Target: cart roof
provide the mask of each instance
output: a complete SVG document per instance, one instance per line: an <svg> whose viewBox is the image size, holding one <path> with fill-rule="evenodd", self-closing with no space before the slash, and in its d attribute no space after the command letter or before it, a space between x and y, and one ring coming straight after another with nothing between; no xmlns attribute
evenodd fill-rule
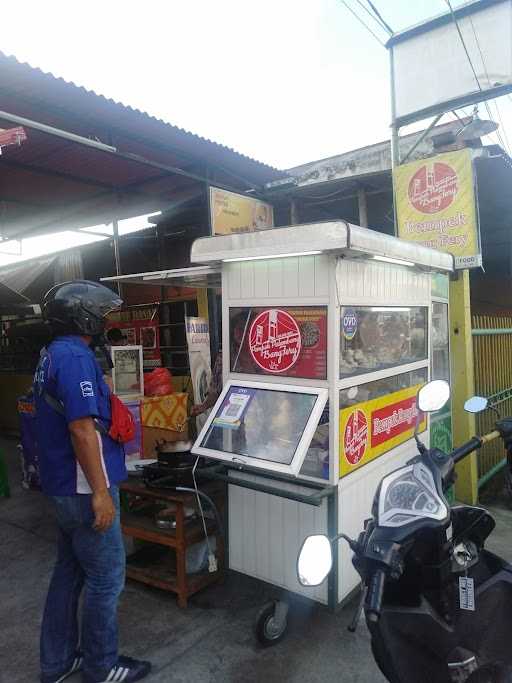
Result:
<svg viewBox="0 0 512 683"><path fill-rule="evenodd" d="M454 268L453 256L421 245L341 221L323 222L263 230L256 232L200 238L193 243L190 259L194 263L212 264L232 260L243 260L273 258L285 255L298 255L310 253L332 253L357 258L377 256L412 263L417 266L450 273Z"/></svg>

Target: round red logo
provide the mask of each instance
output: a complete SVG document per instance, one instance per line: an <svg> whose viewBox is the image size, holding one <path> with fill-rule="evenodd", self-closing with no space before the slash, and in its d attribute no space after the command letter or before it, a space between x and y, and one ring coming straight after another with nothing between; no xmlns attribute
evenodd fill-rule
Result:
<svg viewBox="0 0 512 683"><path fill-rule="evenodd" d="M280 373L290 369L297 362L301 349L301 336L299 326L292 316L285 311L278 309L270 309L258 314L251 326L249 332L249 347L251 355L257 365L267 372Z"/></svg>
<svg viewBox="0 0 512 683"><path fill-rule="evenodd" d="M363 411L356 409L351 414L345 427L344 436L344 451L346 459L351 465L355 465L359 463L364 456L368 441L368 424L367 419Z"/></svg>
<svg viewBox="0 0 512 683"><path fill-rule="evenodd" d="M416 210L425 214L432 214L448 208L454 200L458 190L458 177L456 172L450 165L440 162L430 162L418 169L409 182L408 193L409 201Z"/></svg>

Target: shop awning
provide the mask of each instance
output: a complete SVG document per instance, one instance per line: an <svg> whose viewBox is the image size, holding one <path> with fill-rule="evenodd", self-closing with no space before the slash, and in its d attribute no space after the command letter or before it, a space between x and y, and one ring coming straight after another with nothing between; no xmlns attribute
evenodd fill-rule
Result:
<svg viewBox="0 0 512 683"><path fill-rule="evenodd" d="M217 288L221 286L221 268L213 266L201 266L188 268L157 271L105 278L101 278L103 282L113 282L139 284L167 286L173 286L193 288Z"/></svg>

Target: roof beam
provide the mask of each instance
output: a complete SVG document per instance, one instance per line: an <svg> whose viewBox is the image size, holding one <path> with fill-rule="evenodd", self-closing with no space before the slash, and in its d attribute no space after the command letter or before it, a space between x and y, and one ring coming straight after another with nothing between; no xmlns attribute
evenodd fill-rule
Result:
<svg viewBox="0 0 512 683"><path fill-rule="evenodd" d="M183 176L203 183L208 184L209 180L204 176L186 171L178 167L153 161L146 158L140 155L128 152L122 152L115 147L71 132L0 110L0 120L8 121L12 123L50 135L65 139L73 142L93 148L101 152L110 154L119 158L135 162L177 175ZM238 191L230 186L226 186L222 184L218 184L221 188L233 191Z"/></svg>

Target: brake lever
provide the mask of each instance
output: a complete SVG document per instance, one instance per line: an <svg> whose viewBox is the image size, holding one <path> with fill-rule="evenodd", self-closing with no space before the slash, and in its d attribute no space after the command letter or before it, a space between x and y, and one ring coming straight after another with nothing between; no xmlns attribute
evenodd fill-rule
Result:
<svg viewBox="0 0 512 683"><path fill-rule="evenodd" d="M361 586L359 601L355 612L350 623L346 629L351 633L355 633L363 611L368 589L366 583L362 583Z"/></svg>

